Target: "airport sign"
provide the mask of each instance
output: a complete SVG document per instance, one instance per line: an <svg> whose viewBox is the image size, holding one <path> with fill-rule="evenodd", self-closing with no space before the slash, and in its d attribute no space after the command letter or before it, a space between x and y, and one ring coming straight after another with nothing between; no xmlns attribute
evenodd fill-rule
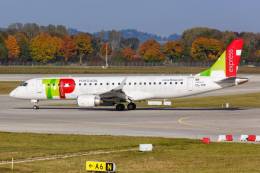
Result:
<svg viewBox="0 0 260 173"><path fill-rule="evenodd" d="M90 161L86 161L86 171L102 172L115 172L116 168L116 167L115 163L111 162L106 162Z"/></svg>

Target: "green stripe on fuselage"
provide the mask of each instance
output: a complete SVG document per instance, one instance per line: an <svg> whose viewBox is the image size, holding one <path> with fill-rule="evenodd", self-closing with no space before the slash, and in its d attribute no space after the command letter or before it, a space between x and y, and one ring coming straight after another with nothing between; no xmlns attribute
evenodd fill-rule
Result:
<svg viewBox="0 0 260 173"><path fill-rule="evenodd" d="M42 82L43 83L45 87L45 91L47 99L54 99L52 98L56 96L58 97L60 96L59 89L59 81L61 80L57 79L43 79Z"/></svg>

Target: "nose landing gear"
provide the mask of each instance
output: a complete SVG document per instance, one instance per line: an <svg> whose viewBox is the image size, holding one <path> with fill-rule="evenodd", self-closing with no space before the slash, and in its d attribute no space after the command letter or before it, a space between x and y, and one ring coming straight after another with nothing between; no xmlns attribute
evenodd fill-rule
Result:
<svg viewBox="0 0 260 173"><path fill-rule="evenodd" d="M33 99L32 98L31 103L33 103L33 108L34 110L38 110L39 109L38 102L39 104L39 100Z"/></svg>

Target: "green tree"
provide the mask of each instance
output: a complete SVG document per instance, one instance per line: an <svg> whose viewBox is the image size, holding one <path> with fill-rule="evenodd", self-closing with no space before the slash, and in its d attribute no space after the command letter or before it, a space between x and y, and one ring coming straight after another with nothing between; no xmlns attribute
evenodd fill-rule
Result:
<svg viewBox="0 0 260 173"><path fill-rule="evenodd" d="M23 31L29 39L29 40L33 38L34 37L35 37L40 33L40 29L39 25L38 25L35 23L28 23L24 24L24 25L22 29L22 33Z"/></svg>
<svg viewBox="0 0 260 173"><path fill-rule="evenodd" d="M31 60L30 50L29 45L29 40L25 34L21 32L17 32L15 35L17 41L20 48L20 57L21 61L25 62L29 60Z"/></svg>
<svg viewBox="0 0 260 173"><path fill-rule="evenodd" d="M120 32L113 30L111 31L110 31L108 35L109 43L111 45L112 51L114 51L120 49L120 44L122 37Z"/></svg>
<svg viewBox="0 0 260 173"><path fill-rule="evenodd" d="M1 61L5 61L7 58L8 54L7 50L5 46L5 41L3 40L5 40L2 34L0 32L0 59Z"/></svg>

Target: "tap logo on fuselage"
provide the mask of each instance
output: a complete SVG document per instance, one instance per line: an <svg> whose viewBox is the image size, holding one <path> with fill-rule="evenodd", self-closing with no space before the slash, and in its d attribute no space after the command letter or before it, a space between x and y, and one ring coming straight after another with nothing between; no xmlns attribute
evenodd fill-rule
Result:
<svg viewBox="0 0 260 173"><path fill-rule="evenodd" d="M64 99L66 98L66 94L69 94L73 92L75 88L75 81L72 79L68 78L65 78L61 79L43 79L42 81L42 85L43 83L45 87L45 91L47 99L59 98Z"/></svg>

